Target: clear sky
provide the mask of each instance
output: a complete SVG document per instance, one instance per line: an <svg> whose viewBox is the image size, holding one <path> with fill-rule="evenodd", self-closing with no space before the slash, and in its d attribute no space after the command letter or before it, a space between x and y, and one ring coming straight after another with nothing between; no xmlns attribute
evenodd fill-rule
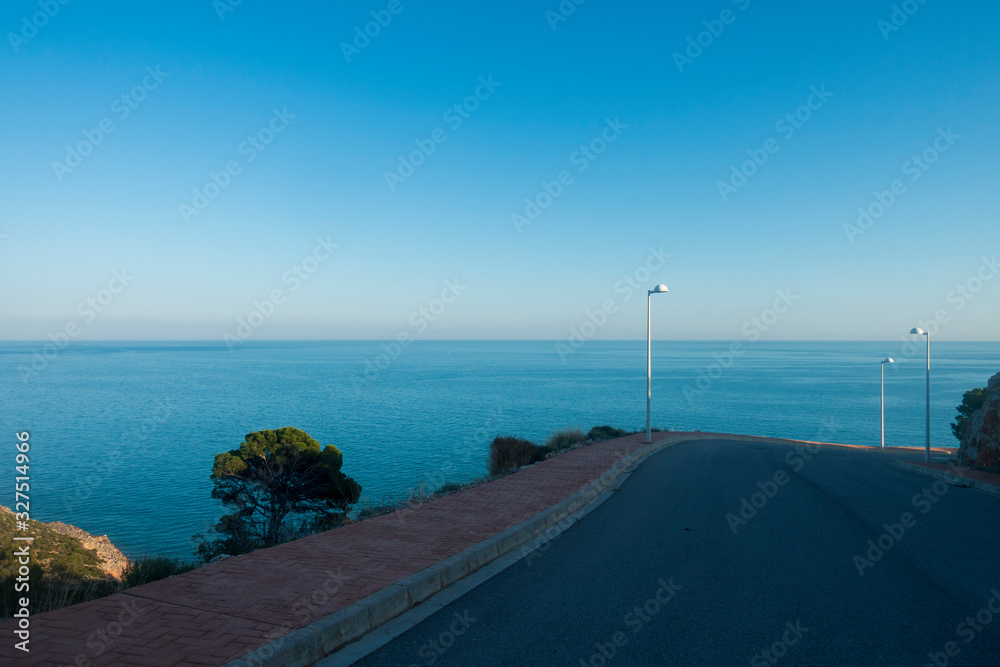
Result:
<svg viewBox="0 0 1000 667"><path fill-rule="evenodd" d="M594 0L522 2L189 0L163 3L8 0L0 10L0 105L4 138L0 155L0 338L37 341L67 330L81 339L222 339L226 334L260 339L389 339L402 332L424 339L563 339L593 315L587 334L600 340L645 337L645 303L623 279L633 275L642 290L666 282L671 293L654 298L656 337L742 340L754 331L771 339L893 339L938 315L942 340L1000 340L1000 269L989 262L1000 253L1000 57L1000 5L985 1L908 0L895 14L891 0L824 3L750 0L673 3Z"/></svg>

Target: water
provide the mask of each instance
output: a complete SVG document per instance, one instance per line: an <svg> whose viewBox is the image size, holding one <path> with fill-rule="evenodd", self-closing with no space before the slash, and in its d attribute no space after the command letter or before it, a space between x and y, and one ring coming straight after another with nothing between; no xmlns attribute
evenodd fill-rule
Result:
<svg viewBox="0 0 1000 667"><path fill-rule="evenodd" d="M192 555L191 535L205 531L223 511L210 496L213 455L237 447L246 433L267 428L298 426L324 444L335 444L344 452L344 471L362 483L364 499L402 493L422 483L433 489L445 481L466 481L483 474L488 443L495 434L513 434L540 440L557 428L607 423L630 429L645 428L645 341L631 342L590 342L562 361L552 342L416 342L381 370L369 365L381 352L379 342L313 342L245 343L235 353L216 343L74 343L45 362L33 356L44 344L0 343L0 423L8 441L3 468L13 477L15 431L31 431L31 502L33 519L68 522L96 534L106 534L127 554ZM730 432L875 445L879 437L879 360L890 354L900 363L886 367L886 434L888 446L924 446L924 362L922 340L910 349L899 343L751 343L737 359L720 358L730 346L721 342L654 342L653 422L660 428ZM1000 367L1000 343L935 343L932 382L932 444L956 446L949 427L964 391L984 384ZM13 505L12 478L0 497L2 504Z"/></svg>

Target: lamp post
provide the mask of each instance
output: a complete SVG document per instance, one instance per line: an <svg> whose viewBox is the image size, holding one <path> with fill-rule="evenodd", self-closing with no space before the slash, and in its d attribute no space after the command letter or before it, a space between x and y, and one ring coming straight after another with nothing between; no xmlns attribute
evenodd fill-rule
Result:
<svg viewBox="0 0 1000 667"><path fill-rule="evenodd" d="M910 335L921 335L926 336L926 348L927 352L926 371L926 429L925 452L925 461L930 462L930 333L918 327L911 329Z"/></svg>
<svg viewBox="0 0 1000 667"><path fill-rule="evenodd" d="M885 421L884 416L884 406L885 402L884 397L884 367L886 363L891 364L895 361L891 358L886 358L881 363L881 447L884 448L885 446L884 425Z"/></svg>
<svg viewBox="0 0 1000 667"><path fill-rule="evenodd" d="M664 293L668 292L668 288L664 285L660 284L653 289L648 291L647 296L647 403L646 426L646 443L651 443L651 342L651 296L655 293Z"/></svg>

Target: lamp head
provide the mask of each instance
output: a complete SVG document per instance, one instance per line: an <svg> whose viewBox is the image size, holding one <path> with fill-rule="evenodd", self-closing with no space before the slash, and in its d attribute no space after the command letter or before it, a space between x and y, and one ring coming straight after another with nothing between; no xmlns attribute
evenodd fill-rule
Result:
<svg viewBox="0 0 1000 667"><path fill-rule="evenodd" d="M913 335L927 335L925 331L922 328L916 327L911 330L910 334Z"/></svg>
<svg viewBox="0 0 1000 667"><path fill-rule="evenodd" d="M649 294L658 293L665 293L669 291L666 285L660 284L653 289L648 292Z"/></svg>
<svg viewBox="0 0 1000 667"><path fill-rule="evenodd" d="M892 358L887 358L882 361L882 364L886 364L886 363L890 364L894 363L894 359Z"/></svg>

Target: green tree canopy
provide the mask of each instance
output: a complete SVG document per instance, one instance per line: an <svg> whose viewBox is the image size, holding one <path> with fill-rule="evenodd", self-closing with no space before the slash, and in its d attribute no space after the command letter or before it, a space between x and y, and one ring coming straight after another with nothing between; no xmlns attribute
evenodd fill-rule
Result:
<svg viewBox="0 0 1000 667"><path fill-rule="evenodd" d="M361 492L360 485L341 471L343 456L333 444L324 447L302 430L291 427L249 433L238 449L218 454L215 458L211 478L214 485L212 497L220 500L232 513L222 517L215 531L221 536L217 540L200 544L197 551L206 560L220 554L237 554L275 545L307 530L331 527L342 522L350 505L357 502Z"/></svg>
<svg viewBox="0 0 1000 667"><path fill-rule="evenodd" d="M986 387L982 388L975 388L965 393L962 402L957 408L958 414L955 421L951 424L952 431L957 439L962 440L966 425L972 414L978 410L984 405L986 394Z"/></svg>

